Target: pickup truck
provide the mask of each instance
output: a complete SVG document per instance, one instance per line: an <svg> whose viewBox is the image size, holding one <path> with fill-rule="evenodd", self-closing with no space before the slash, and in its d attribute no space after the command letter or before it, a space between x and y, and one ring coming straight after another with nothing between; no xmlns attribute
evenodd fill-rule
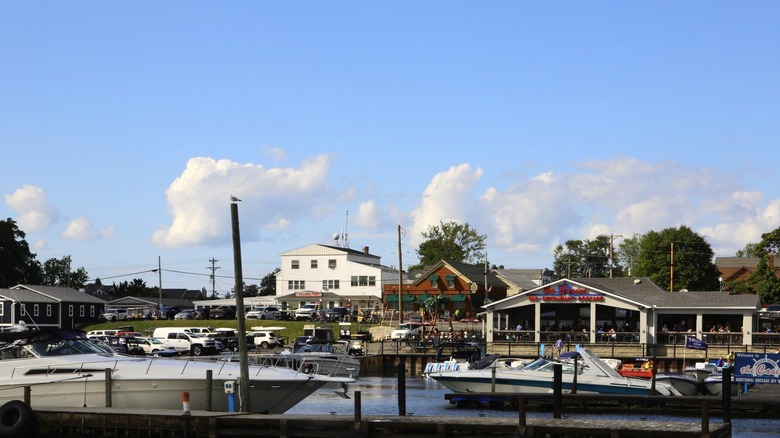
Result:
<svg viewBox="0 0 780 438"><path fill-rule="evenodd" d="M311 320L316 313L317 305L315 304L305 304L295 310L294 316L295 320Z"/></svg>
<svg viewBox="0 0 780 438"><path fill-rule="evenodd" d="M172 345L175 349L181 352L189 352L194 356L217 354L217 345L216 340L202 334L182 331L180 328L157 328L154 332L154 337L165 343Z"/></svg>

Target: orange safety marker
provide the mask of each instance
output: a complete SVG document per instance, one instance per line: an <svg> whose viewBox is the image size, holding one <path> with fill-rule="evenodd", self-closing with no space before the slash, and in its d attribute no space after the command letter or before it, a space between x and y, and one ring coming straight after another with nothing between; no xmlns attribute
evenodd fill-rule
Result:
<svg viewBox="0 0 780 438"><path fill-rule="evenodd" d="M183 404L183 415L189 415L191 414L190 401L190 393L188 392L182 392L181 396Z"/></svg>

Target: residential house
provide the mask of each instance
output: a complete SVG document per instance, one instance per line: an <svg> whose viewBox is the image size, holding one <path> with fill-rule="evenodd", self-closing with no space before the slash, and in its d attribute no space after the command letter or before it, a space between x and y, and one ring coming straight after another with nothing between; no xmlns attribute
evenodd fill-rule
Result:
<svg viewBox="0 0 780 438"><path fill-rule="evenodd" d="M29 285L18 285L8 289L0 289L0 326L9 326L24 322L28 327L47 328L75 328L97 321L98 316L104 312L106 302L83 292L70 288L64 287Z"/></svg>

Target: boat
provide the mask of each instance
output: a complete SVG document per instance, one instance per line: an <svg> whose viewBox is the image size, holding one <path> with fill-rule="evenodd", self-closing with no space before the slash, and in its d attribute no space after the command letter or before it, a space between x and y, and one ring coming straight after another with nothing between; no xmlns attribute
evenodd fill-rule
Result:
<svg viewBox="0 0 780 438"><path fill-rule="evenodd" d="M692 365L687 366L683 369L683 373L693 376L697 381L702 382L708 377L713 374L719 372L716 364L708 362L697 362Z"/></svg>
<svg viewBox="0 0 780 438"><path fill-rule="evenodd" d="M655 378L657 384L660 382L668 384L672 386L685 396L698 396L702 391L701 383L697 379L690 375L682 373L674 373L670 372L668 373L658 373Z"/></svg>
<svg viewBox="0 0 780 438"><path fill-rule="evenodd" d="M480 369L492 366L495 366L496 361L501 360L500 356L496 354L483 355L481 349L477 343L473 342L465 342L467 343L444 344L440 344L437 353L436 360L427 363L422 375L428 377L434 373L474 369ZM449 347L452 351L447 359L442 360L445 347Z"/></svg>
<svg viewBox="0 0 780 438"><path fill-rule="evenodd" d="M186 359L123 355L86 337L83 332L72 330L31 331L2 333L0 339L0 405L9 401L24 399L25 387L30 387L30 406L63 407L105 407L110 403L113 408L182 409L183 393L189 393L191 410L206 410L208 398L212 401L211 411L228 412L233 405L226 395L226 389L241 378L240 363L210 362ZM283 413L326 384L336 382L345 385L355 380L300 373L287 367L249 366L249 407L252 412L275 414ZM212 380L209 388L205 383L209 373Z"/></svg>
<svg viewBox="0 0 780 438"><path fill-rule="evenodd" d="M706 394L714 396L721 396L723 392L723 374L720 372L716 373L713 373L707 377L702 381ZM732 396L737 396L739 392L739 383L735 382L733 374L732 375L732 379L730 387Z"/></svg>
<svg viewBox="0 0 780 438"><path fill-rule="evenodd" d="M618 371L620 375L627 377L644 378L649 379L653 377L653 361L647 358L636 358L633 362L623 363Z"/></svg>
<svg viewBox="0 0 780 438"><path fill-rule="evenodd" d="M554 371L556 365L562 366L562 389L566 392L571 392L576 368L576 389L578 393L617 394L638 394L649 395L652 390L652 382L646 379L627 378L622 376L603 361L592 351L583 347L575 352L565 353L558 359L541 357L519 369L504 369L496 367L476 370L457 371L431 374L431 377L449 389L457 393L475 392L480 393L487 393L491 392L516 394L552 392ZM661 395L682 395L679 391L669 384L662 382L655 382L655 393Z"/></svg>
<svg viewBox="0 0 780 438"><path fill-rule="evenodd" d="M354 379L358 378L360 374L361 363L357 358L350 354L350 341L334 340L311 339L294 351L287 349L279 353L252 356L256 363L261 365L286 367L307 374L311 374Z"/></svg>

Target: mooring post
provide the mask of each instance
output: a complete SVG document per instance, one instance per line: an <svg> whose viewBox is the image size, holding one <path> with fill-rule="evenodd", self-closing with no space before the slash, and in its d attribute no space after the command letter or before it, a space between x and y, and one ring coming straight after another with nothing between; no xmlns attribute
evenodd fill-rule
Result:
<svg viewBox="0 0 780 438"><path fill-rule="evenodd" d="M578 365L578 357L576 354L573 359L574 359L574 370L572 380L572 384L570 393L572 394L576 394L577 392L577 387Z"/></svg>
<svg viewBox="0 0 780 438"><path fill-rule="evenodd" d="M491 393L495 393L496 391L496 367L494 366L492 367L491 368Z"/></svg>
<svg viewBox="0 0 780 438"><path fill-rule="evenodd" d="M562 364L555 364L554 367L553 395L553 411L555 419L561 419L562 401Z"/></svg>
<svg viewBox="0 0 780 438"><path fill-rule="evenodd" d="M709 407L708 400L704 399L701 402L701 437L705 438L709 437Z"/></svg>
<svg viewBox="0 0 780 438"><path fill-rule="evenodd" d="M519 427L526 427L526 400L524 396L518 396L518 421Z"/></svg>
<svg viewBox="0 0 780 438"><path fill-rule="evenodd" d="M356 425L360 423L362 418L361 394L361 391L355 391L353 397L354 395L354 421Z"/></svg>
<svg viewBox="0 0 780 438"><path fill-rule="evenodd" d="M722 368L722 409L723 423L731 423L731 390L732 384L731 379L733 370L731 366Z"/></svg>
<svg viewBox="0 0 780 438"><path fill-rule="evenodd" d="M29 406L31 403L31 388L29 385L25 385L23 391L23 402Z"/></svg>
<svg viewBox="0 0 780 438"><path fill-rule="evenodd" d="M105 368L105 403L108 408L112 407L112 395L111 391L112 387L111 376L111 368ZM85 408L86 406L86 394L85 395ZM84 391L86 392L86 387ZM86 382L85 385L86 386Z"/></svg>
<svg viewBox="0 0 780 438"><path fill-rule="evenodd" d="M207 370L206 375L206 400L205 398L206 406L206 410L211 412L213 404L213 394L212 390L213 380L213 370Z"/></svg>
<svg viewBox="0 0 780 438"><path fill-rule="evenodd" d="M406 416L406 399L405 376L405 357L402 356L398 365L397 377L398 381L398 402L399 416Z"/></svg>

